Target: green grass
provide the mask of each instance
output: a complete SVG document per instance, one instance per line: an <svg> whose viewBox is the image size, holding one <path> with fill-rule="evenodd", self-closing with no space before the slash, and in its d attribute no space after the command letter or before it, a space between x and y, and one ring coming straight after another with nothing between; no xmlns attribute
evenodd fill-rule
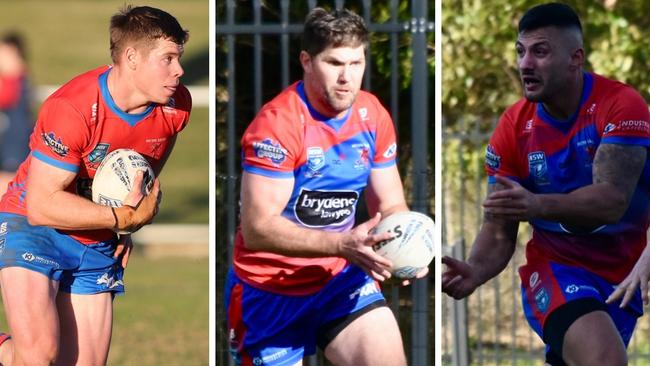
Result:
<svg viewBox="0 0 650 366"><path fill-rule="evenodd" d="M114 321L113 334L108 365L136 365L140 366L155 365L208 365L208 318L209 310L208 287L208 260L180 258L152 259L137 255L131 258L125 276L126 294L116 297L114 304ZM8 330L3 308L0 307L0 330L4 331Z"/></svg>
<svg viewBox="0 0 650 366"><path fill-rule="evenodd" d="M20 31L26 38L30 65L35 84L51 84L58 85L83 72L101 65L111 63L110 57L108 29L110 17L125 4L142 4L138 2L119 0L89 1L75 0L62 0L58 1L34 0L23 1L13 0L3 0L0 15L0 35L10 29ZM186 75L192 76L192 84L201 83L207 85L208 79L208 70L207 55L209 44L209 2L205 0L164 1L157 0L147 2L148 5L160 8L175 16L181 25L190 31L190 38L183 57L184 62L200 59L205 61L196 64L197 70L186 70Z"/></svg>
<svg viewBox="0 0 650 366"><path fill-rule="evenodd" d="M209 188L208 159L209 151L208 146L209 142L208 125L208 108L200 108L194 107L188 126L179 134L175 148L160 176L160 180L163 194L160 211L154 222L159 223L164 222L175 223L209 223Z"/></svg>

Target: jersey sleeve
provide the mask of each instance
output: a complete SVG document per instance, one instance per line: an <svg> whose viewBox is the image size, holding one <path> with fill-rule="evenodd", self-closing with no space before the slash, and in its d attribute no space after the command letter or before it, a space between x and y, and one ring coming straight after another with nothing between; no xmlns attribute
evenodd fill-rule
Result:
<svg viewBox="0 0 650 366"><path fill-rule="evenodd" d="M395 128L391 117L386 109L377 101L378 116L376 140L375 154L372 161L372 168L382 168L391 166L396 163L397 148Z"/></svg>
<svg viewBox="0 0 650 366"><path fill-rule="evenodd" d="M605 117L598 121L598 129L602 134L602 138L601 143L638 145L650 147L650 115L648 111L648 106L644 100L634 89L626 86L619 91L611 99L611 103Z"/></svg>
<svg viewBox="0 0 650 366"><path fill-rule="evenodd" d="M189 122L192 106L192 97L190 92L184 85L180 84L174 96L174 107L179 113L179 119L175 126L176 129L175 132L178 133L184 129Z"/></svg>
<svg viewBox="0 0 650 366"><path fill-rule="evenodd" d="M90 138L90 133L84 116L67 101L61 98L51 98L44 103L41 109L30 144L33 157L53 166L76 173L82 160L82 154Z"/></svg>
<svg viewBox="0 0 650 366"><path fill-rule="evenodd" d="M518 174L515 144L515 139L513 123L513 116L507 111L501 117L491 137L485 153L485 169L488 176L488 182L493 184L495 175L500 175L519 180L522 178Z"/></svg>
<svg viewBox="0 0 650 366"><path fill-rule="evenodd" d="M299 132L291 120L280 108L263 108L244 132L241 142L242 146L242 169L247 172L274 178L293 178L295 169L299 159L302 143Z"/></svg>

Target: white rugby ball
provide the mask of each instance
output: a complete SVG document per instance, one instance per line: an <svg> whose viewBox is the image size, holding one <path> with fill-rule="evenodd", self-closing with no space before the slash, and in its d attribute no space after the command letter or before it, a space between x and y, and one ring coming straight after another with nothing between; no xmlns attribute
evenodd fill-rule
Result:
<svg viewBox="0 0 650 366"><path fill-rule="evenodd" d="M119 207L123 205L123 201L132 188L134 179L137 171L144 170L144 176L142 188L144 196L149 193L153 185L154 177L154 173L148 161L140 154L134 150L130 149L116 149L108 154L102 161L96 171L92 184L92 200L96 203L103 205L114 207Z"/></svg>
<svg viewBox="0 0 650 366"><path fill-rule="evenodd" d="M426 215L413 211L395 213L381 220L379 224L373 229L373 233L379 233L390 232L394 234L394 238L377 244L372 247L379 254L394 263L391 272L395 277L402 279L412 278L423 269L428 266L434 257L434 221Z"/></svg>

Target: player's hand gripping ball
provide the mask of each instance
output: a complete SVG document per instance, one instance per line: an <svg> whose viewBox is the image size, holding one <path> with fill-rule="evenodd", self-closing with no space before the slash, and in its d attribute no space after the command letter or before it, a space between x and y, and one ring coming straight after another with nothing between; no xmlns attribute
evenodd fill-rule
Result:
<svg viewBox="0 0 650 366"><path fill-rule="evenodd" d="M134 150L130 149L118 149L109 153L102 161L100 165L97 169L92 184L92 200L96 203L103 205L114 207L121 207L127 195L132 189L134 179L137 171L143 170L144 174L142 188L142 194L146 195L151 191L154 180L154 173L149 163L144 157Z"/></svg>
<svg viewBox="0 0 650 366"><path fill-rule="evenodd" d="M394 234L394 239L383 241L372 247L377 253L390 260L394 264L391 273L396 277L402 279L410 279L415 277L419 272L430 264L434 257L434 223L432 219L422 213L411 211L395 213L381 220L379 224L373 229L373 233L379 233L390 232Z"/></svg>

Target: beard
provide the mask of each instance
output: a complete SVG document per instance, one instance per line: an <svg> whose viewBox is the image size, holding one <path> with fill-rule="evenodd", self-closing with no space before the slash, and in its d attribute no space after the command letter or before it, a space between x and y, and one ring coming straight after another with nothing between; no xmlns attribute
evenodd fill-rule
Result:
<svg viewBox="0 0 650 366"><path fill-rule="evenodd" d="M359 90L347 92L344 96L339 96L333 88L329 90L325 89L324 94L325 99L330 108L337 113L340 113L350 108L355 101Z"/></svg>

